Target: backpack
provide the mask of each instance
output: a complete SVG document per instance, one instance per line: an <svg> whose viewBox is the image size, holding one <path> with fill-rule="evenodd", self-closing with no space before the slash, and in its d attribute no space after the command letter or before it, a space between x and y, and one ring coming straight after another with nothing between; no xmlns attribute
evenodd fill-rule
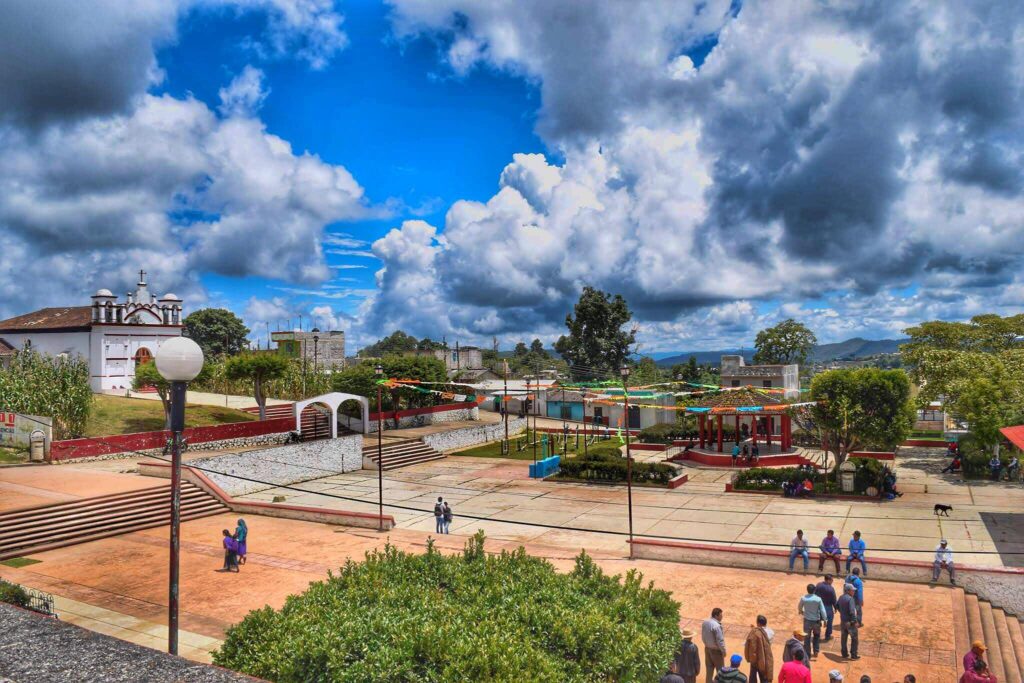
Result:
<svg viewBox="0 0 1024 683"><path fill-rule="evenodd" d="M443 507L441 503L435 503L434 508L434 517L443 517Z"/></svg>

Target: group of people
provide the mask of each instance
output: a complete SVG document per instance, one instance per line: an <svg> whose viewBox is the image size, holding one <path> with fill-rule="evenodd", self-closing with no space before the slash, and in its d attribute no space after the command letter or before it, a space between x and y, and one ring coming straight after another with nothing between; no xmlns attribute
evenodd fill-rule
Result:
<svg viewBox="0 0 1024 683"><path fill-rule="evenodd" d="M963 658L963 665L964 671L960 679L960 683L997 683L997 677L990 672L984 658L985 652L988 650L982 641L974 641L970 649Z"/></svg>
<svg viewBox="0 0 1024 683"><path fill-rule="evenodd" d="M734 445L732 451L732 466L736 467L741 459L746 464L756 465L759 459L760 451L758 444L755 442L749 445L745 443L741 445L738 440Z"/></svg>
<svg viewBox="0 0 1024 683"><path fill-rule="evenodd" d="M812 497L814 494L814 485L812 479L808 476L801 481L797 476L783 483L782 488L784 497Z"/></svg>
<svg viewBox="0 0 1024 683"><path fill-rule="evenodd" d="M247 552L247 536L248 532L246 522L242 519L238 519L236 529L234 533L227 529L223 529L224 565L220 571L227 572L233 571L238 573L241 564L245 564Z"/></svg>
<svg viewBox="0 0 1024 683"><path fill-rule="evenodd" d="M1005 472L1007 481L1014 481L1018 479L1020 468L1019 458L1014 454L1004 468L1002 461L998 455L994 454L989 462L989 467L993 480L1000 481L1003 477L1004 470Z"/></svg>
<svg viewBox="0 0 1024 683"><path fill-rule="evenodd" d="M818 570L823 570L826 561L830 560L834 563L836 575L840 573L840 560L842 556L842 551L839 539L835 535L834 530L829 529L818 547L820 551ZM863 575L867 577L867 566L865 557L866 543L862 538L860 531L855 530L848 544L848 553L846 561L846 573L850 573L852 562L859 562ZM789 569L793 570L796 558L802 557L804 572L809 569L809 545L802 530L798 529L795 537L791 540L789 558Z"/></svg>
<svg viewBox="0 0 1024 683"><path fill-rule="evenodd" d="M453 518L452 510L448 502L443 499L443 497L439 496L434 506L434 513L436 524L436 533L443 534L449 534L449 528Z"/></svg>

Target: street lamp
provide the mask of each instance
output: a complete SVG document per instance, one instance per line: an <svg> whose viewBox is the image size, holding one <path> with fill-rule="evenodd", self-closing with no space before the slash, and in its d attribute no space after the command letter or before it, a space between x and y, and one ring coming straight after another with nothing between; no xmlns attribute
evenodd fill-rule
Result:
<svg viewBox="0 0 1024 683"><path fill-rule="evenodd" d="M315 327L311 330L313 334L314 348L314 374L318 373L317 372L318 344L320 330Z"/></svg>
<svg viewBox="0 0 1024 683"><path fill-rule="evenodd" d="M169 575L168 652L174 655L178 654L178 617L180 530L181 434L185 425L185 407L187 383L196 377L202 369L204 360L202 350L193 340L183 337L175 337L163 343L159 348L155 358L156 367L160 375L170 383L172 450L171 509Z"/></svg>
<svg viewBox="0 0 1024 683"><path fill-rule="evenodd" d="M375 367L374 371L377 379L378 417L377 431L378 437L378 483L379 505L379 530L383 531L383 509L382 446L383 419L382 404L382 386L380 383L383 377L384 368L378 363Z"/></svg>
<svg viewBox="0 0 1024 683"><path fill-rule="evenodd" d="M627 461L627 494L629 537L629 555L631 560L633 557L633 524L632 501L631 482L632 478L631 471L631 467L632 461L630 448L629 417L629 407L627 382L630 371L629 366L623 365L620 369L620 373L622 378L624 397L624 415L623 420L625 424L626 455Z"/></svg>

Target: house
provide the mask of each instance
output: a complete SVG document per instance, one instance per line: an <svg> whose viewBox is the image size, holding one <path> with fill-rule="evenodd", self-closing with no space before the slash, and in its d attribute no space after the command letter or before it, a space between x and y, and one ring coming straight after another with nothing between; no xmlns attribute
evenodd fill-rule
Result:
<svg viewBox="0 0 1024 683"><path fill-rule="evenodd" d="M406 355L436 358L444 363L449 379L459 379L463 381L474 382L500 378L498 374L484 367L481 348L471 346L461 346L457 345L453 348L446 347L438 349L430 349L411 351Z"/></svg>
<svg viewBox="0 0 1024 683"><path fill-rule="evenodd" d="M145 271L141 271L135 292L128 292L122 302L109 289L101 289L94 294L89 305L45 308L0 321L0 358L10 353L9 349L20 350L26 347L50 355L80 356L89 362L91 388L95 392L126 389L131 387L137 365L152 361L164 341L182 335L182 299L170 292L158 298L149 292Z"/></svg>
<svg viewBox="0 0 1024 683"><path fill-rule="evenodd" d="M321 332L315 328L310 331L281 331L272 333L271 338L277 345L277 350L279 354L292 358L305 358L309 369L342 369L346 367L345 348L345 333L341 331L327 331Z"/></svg>
<svg viewBox="0 0 1024 683"><path fill-rule="evenodd" d="M540 414L549 418L605 425L614 428L627 426L622 388L603 388L598 390L588 391L552 386L540 392L538 409ZM629 390L629 408L628 429L641 429L660 424L674 424L677 416L674 395L634 389Z"/></svg>
<svg viewBox="0 0 1024 683"><path fill-rule="evenodd" d="M720 386L724 388L732 388L749 386L761 389L783 389L783 398L794 398L800 395L799 365L794 364L746 365L742 355L723 355L721 359L720 374Z"/></svg>

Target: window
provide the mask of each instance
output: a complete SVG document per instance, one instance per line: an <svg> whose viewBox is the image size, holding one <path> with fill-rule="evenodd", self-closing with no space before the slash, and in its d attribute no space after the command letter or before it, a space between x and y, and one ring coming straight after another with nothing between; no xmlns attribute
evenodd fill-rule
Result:
<svg viewBox="0 0 1024 683"><path fill-rule="evenodd" d="M770 380L763 380L763 388L772 388L772 380L768 379Z"/></svg>
<svg viewBox="0 0 1024 683"><path fill-rule="evenodd" d="M731 382L731 387L740 387L740 380L734 378Z"/></svg>

